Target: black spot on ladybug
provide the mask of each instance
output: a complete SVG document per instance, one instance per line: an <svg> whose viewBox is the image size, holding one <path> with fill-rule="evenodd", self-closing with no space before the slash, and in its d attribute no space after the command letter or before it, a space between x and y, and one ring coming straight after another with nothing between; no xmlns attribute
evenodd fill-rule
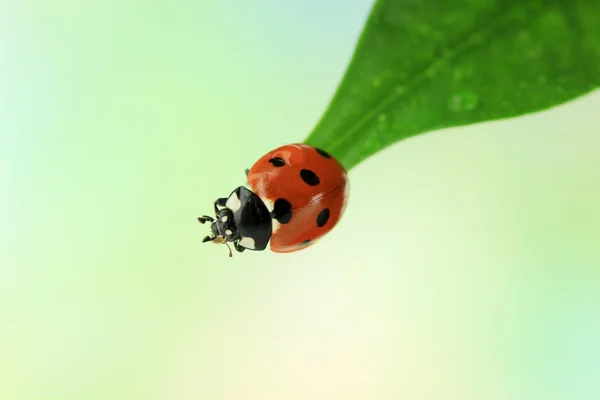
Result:
<svg viewBox="0 0 600 400"><path fill-rule="evenodd" d="M331 158L331 155L325 151L321 149L317 148L315 148L318 153L322 156L329 159Z"/></svg>
<svg viewBox="0 0 600 400"><path fill-rule="evenodd" d="M318 228L319 227L323 227L327 222L330 216L330 210L327 208L325 208L319 213L316 220Z"/></svg>
<svg viewBox="0 0 600 400"><path fill-rule="evenodd" d="M275 201L274 206L273 212L271 213L272 217L282 224L286 224L289 223L292 217L291 203L286 200L282 198L280 198Z"/></svg>
<svg viewBox="0 0 600 400"><path fill-rule="evenodd" d="M282 159L278 157L273 157L275 158L271 158L269 161L273 166L277 167L281 167L285 165L285 161Z"/></svg>
<svg viewBox="0 0 600 400"><path fill-rule="evenodd" d="M301 178L302 178L305 183L311 186L315 186L319 184L320 183L320 179L318 177L313 171L305 169L302 169L300 173Z"/></svg>
<svg viewBox="0 0 600 400"><path fill-rule="evenodd" d="M300 243L300 247L304 247L308 245L311 241L309 238L308 240L306 240Z"/></svg>

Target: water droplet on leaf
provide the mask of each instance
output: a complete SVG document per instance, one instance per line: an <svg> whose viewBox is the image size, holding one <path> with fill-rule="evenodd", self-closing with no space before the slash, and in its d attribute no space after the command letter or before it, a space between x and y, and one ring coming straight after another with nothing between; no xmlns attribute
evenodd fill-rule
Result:
<svg viewBox="0 0 600 400"><path fill-rule="evenodd" d="M456 68L453 73L455 81L462 81L467 79L473 76L473 71L472 67L463 67L461 68Z"/></svg>
<svg viewBox="0 0 600 400"><path fill-rule="evenodd" d="M401 95L405 93L406 92L406 88L403 86L400 85L395 87L395 91L396 95Z"/></svg>
<svg viewBox="0 0 600 400"><path fill-rule="evenodd" d="M479 96L475 93L471 91L464 91L455 94L451 96L448 102L448 106L450 110L455 111L469 111L473 110L478 106L479 102Z"/></svg>
<svg viewBox="0 0 600 400"><path fill-rule="evenodd" d="M517 54L521 55L526 58L533 59L537 59L542 55L543 51L543 47L536 37L526 30L522 30L517 33L516 38L515 49Z"/></svg>
<svg viewBox="0 0 600 400"><path fill-rule="evenodd" d="M377 127L378 131L383 132L387 131L389 127L389 122L387 116L384 114L380 114L377 119Z"/></svg>

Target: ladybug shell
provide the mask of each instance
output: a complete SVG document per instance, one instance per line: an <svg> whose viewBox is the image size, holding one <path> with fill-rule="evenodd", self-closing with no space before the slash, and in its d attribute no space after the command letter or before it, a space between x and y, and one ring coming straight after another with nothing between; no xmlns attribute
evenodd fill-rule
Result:
<svg viewBox="0 0 600 400"><path fill-rule="evenodd" d="M343 166L327 152L305 144L290 144L278 148L261 157L251 168L248 175L248 184L263 201L271 212L273 219L273 233L271 237L270 246L272 251L282 253L297 251L313 244L336 225L344 211L348 196L348 182L347 173Z"/></svg>

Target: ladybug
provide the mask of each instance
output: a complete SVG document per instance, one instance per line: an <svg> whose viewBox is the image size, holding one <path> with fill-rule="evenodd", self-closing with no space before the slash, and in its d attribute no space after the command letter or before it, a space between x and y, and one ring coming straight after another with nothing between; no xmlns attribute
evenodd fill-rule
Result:
<svg viewBox="0 0 600 400"><path fill-rule="evenodd" d="M205 215L197 219L201 223L211 222L211 233L201 241L225 244L233 243L235 249L240 253L246 250L261 251L266 249L270 241L270 248L273 252L286 253L303 249L313 244L335 227L345 210L349 191L347 172L337 160L324 150L305 144L288 144L280 147L262 156L246 173L250 189L244 186L237 187L228 197L217 199L214 203L215 218ZM232 256L230 248L228 256Z"/></svg>

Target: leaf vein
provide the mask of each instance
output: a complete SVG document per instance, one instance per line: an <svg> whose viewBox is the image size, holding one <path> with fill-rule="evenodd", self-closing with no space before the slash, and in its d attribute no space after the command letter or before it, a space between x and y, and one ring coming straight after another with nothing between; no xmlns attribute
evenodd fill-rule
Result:
<svg viewBox="0 0 600 400"><path fill-rule="evenodd" d="M406 89L402 93L398 93L394 90L360 119L347 131L338 137L330 146L330 151L334 152L347 140L356 132L382 112L388 106L399 99L408 95L416 88L426 82L435 78L438 73L437 67L442 64L446 63L449 65L459 57L465 54L481 45L495 33L513 21L514 17L518 15L516 11L524 5L518 3L507 10L500 13L490 22L486 21L478 26L466 39L458 43L455 47L448 50L442 55L436 58L410 81L405 84Z"/></svg>

